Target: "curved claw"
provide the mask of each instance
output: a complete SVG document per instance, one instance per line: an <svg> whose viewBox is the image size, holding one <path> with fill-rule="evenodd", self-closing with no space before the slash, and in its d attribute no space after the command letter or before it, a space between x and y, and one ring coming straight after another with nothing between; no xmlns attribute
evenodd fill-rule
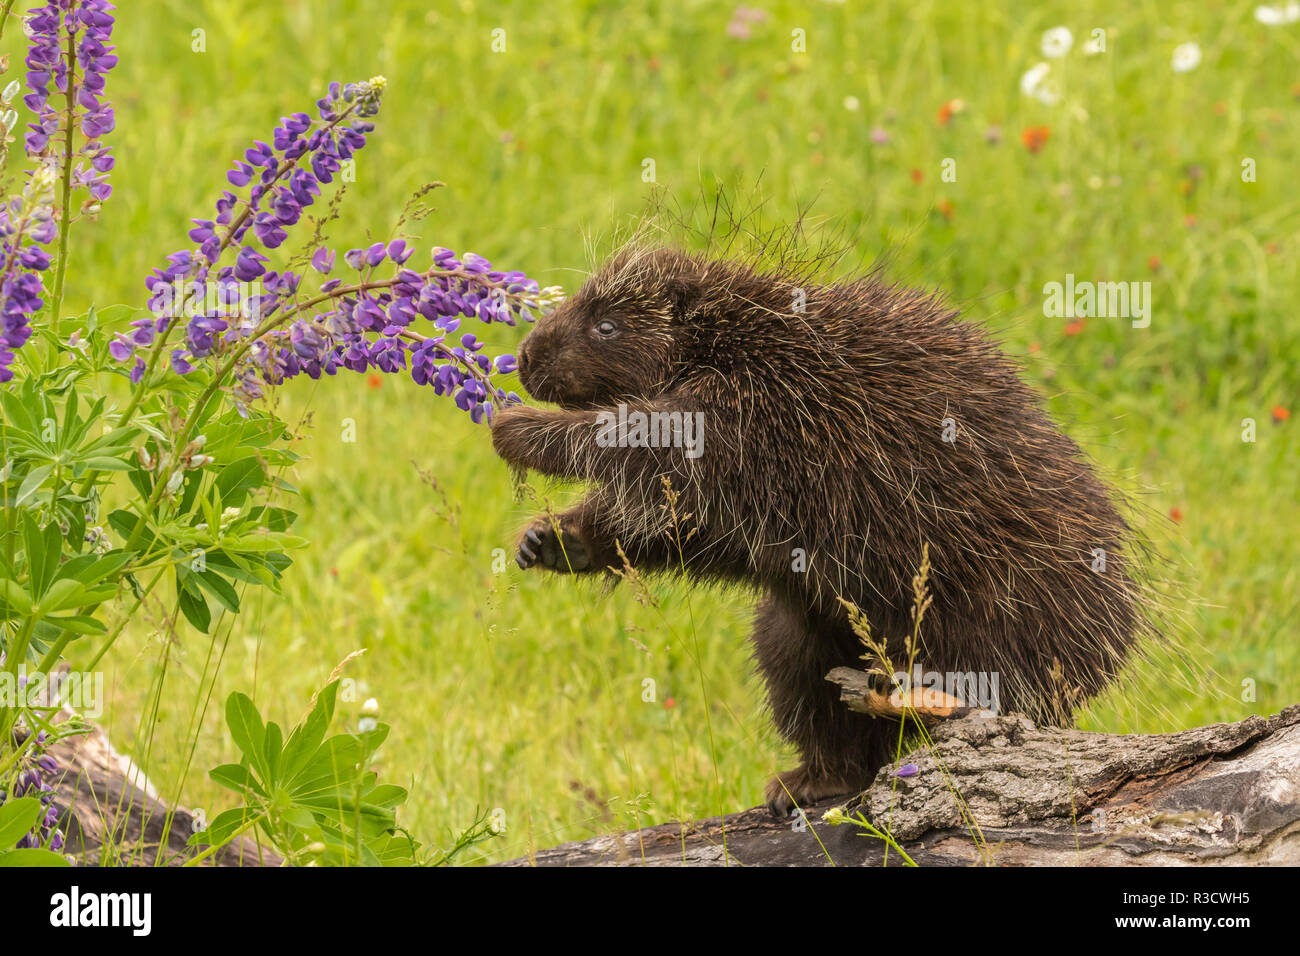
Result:
<svg viewBox="0 0 1300 956"><path fill-rule="evenodd" d="M518 547L516 562L520 568L525 570L537 563L538 557L542 550L541 546L542 540L540 535L535 529L529 529L525 534Z"/></svg>

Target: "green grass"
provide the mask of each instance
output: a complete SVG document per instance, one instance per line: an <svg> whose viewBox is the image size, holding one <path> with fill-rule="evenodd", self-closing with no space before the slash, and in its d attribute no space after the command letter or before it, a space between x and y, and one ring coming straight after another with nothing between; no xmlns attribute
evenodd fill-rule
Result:
<svg viewBox="0 0 1300 956"><path fill-rule="evenodd" d="M1274 405L1300 412L1299 206L1294 187L1300 128L1295 66L1300 31L1256 24L1252 2L1111 4L771 4L747 42L726 35L732 4L474 3L161 0L119 9L115 194L98 222L74 233L82 268L70 275L69 308L142 299L142 275L185 242L188 217L208 214L230 161L285 113L307 108L329 80L388 76L384 108L333 235L342 248L385 236L407 196L424 181L444 180L422 241L475 251L573 291L609 231L642 213L654 187L642 181L643 159L653 159L658 185L686 199L721 182L742 195L758 187L778 220L816 198L815 212L851 234L864 262L890 250L895 278L946 289L968 314L995 327L1067 428L1125 488L1143 492L1143 525L1173 553L1189 595L1177 653L1214 676L1185 687L1166 657L1142 664L1085 715L1086 728L1153 731L1271 712L1300 699L1300 650L1294 634L1300 580L1296 421L1272 423ZM301 427L299 531L313 542L287 575L285 600L258 597L218 630L214 704L235 688L252 693L265 715L292 723L338 660L361 646L369 652L346 668L360 700L375 695L394 731L384 750L385 775L413 790L403 820L418 837L439 843L483 807L505 810L508 834L476 851L490 861L613 829L753 806L768 775L793 760L769 727L745 646L751 595L659 586L659 608L640 606L629 592L492 567L533 506L517 504L486 434L425 390L352 376L285 389L280 408ZM190 712L210 691L203 677L211 641L183 625L169 643L160 604L133 622L109 660L108 730L174 796L189 765L181 799L212 814L226 805L205 770L236 755L214 705L206 708L191 755ZM1076 336L1042 313L1041 287L1066 276L1154 283L1152 327L1092 319ZM1038 60L1041 31L1064 22L1075 31L1075 50L1054 65L1065 97L1051 108L1020 95L1019 76ZM164 650L168 659L152 740L136 732ZM1174 45L1198 40L1205 62L1187 75L1169 69ZM1095 25L1111 28L1105 55L1085 58L1078 48ZM1033 155L1019 141L1026 126L1050 126L1047 146ZM455 512L449 517L415 465L433 474ZM966 104L944 127L936 113L953 98ZM1255 158L1259 181L1242 183L1241 158ZM944 157L957 159L957 182L939 180ZM1240 441L1245 417L1258 422L1258 442ZM491 53L492 29L506 29L506 53ZM192 30L204 29L207 53L191 53ZM791 52L793 29L806 31L807 53ZM644 680L656 681L657 702L642 702ZM1241 701L1242 680L1256 682L1256 700ZM356 422L356 442L342 441L345 418ZM871 127L886 128L890 144L873 145ZM16 29L4 42L18 71ZM1184 516L1175 529L1162 518L1173 507Z"/></svg>

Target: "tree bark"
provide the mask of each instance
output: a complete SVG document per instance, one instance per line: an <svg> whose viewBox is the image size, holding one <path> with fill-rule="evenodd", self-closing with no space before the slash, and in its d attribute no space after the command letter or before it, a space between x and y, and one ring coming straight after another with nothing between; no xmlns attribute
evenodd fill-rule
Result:
<svg viewBox="0 0 1300 956"><path fill-rule="evenodd" d="M764 807L690 823L673 823L566 844L505 865L599 865L903 865L909 859L919 865L1095 865L1300 864L1300 704L1273 716L1158 735L1119 735L1040 727L1019 715L992 716L980 711L930 727L931 744L915 749L895 766L884 768L864 794L807 808L790 821L775 820ZM862 673L841 667L827 677L840 684L844 702L861 706L869 688ZM821 815L833 807L860 814L895 841L894 847L854 823L828 824Z"/></svg>

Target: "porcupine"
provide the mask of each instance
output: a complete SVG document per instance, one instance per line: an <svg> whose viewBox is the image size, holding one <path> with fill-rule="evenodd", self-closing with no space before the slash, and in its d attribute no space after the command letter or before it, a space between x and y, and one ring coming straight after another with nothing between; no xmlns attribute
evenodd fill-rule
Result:
<svg viewBox="0 0 1300 956"><path fill-rule="evenodd" d="M495 450L514 466L593 484L585 499L560 515L535 518L517 544L519 566L591 574L628 562L637 569L754 586L761 594L751 639L776 726L799 750L803 763L769 782L766 797L774 813L866 787L898 743L898 720L855 713L842 704L826 673L838 666L861 666L862 645L842 601L855 604L894 651L911 628L912 580L928 545L931 598L918 660L928 671L996 674L1001 708L1053 723L1112 680L1145 627L1130 525L1079 447L1055 425L986 328L960 318L941 296L889 283L878 274L833 281L667 247L632 245L615 253L569 300L539 320L519 349L520 380L531 396L560 406L557 411L521 405L500 409L492 423ZM610 421L635 421L634 413L703 413L703 443L629 441ZM665 508L665 475L677 497L673 509Z"/></svg>

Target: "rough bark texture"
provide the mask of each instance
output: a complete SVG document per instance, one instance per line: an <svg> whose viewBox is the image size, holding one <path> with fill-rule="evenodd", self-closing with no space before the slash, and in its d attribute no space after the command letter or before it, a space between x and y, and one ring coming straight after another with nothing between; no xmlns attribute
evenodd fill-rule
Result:
<svg viewBox="0 0 1300 956"><path fill-rule="evenodd" d="M103 731L96 727L87 734L64 738L47 751L59 762L60 772L54 787L68 852L81 864L139 866L178 865L197 853L185 843L196 830L194 814L182 807L168 808L142 771L127 757L117 752ZM207 863L219 866L280 865L280 856L242 837L214 854ZM106 844L113 849L111 857L102 851Z"/></svg>
<svg viewBox="0 0 1300 956"><path fill-rule="evenodd" d="M1117 735L1038 727L1018 715L992 716L978 712L930 727L932 746L919 748L902 761L916 765L915 775L895 776L883 769L868 791L846 804L892 836L918 865L1103 865L1300 864L1300 704L1275 715L1162 735ZM804 820L777 821L763 808L686 824L675 823L563 845L507 865L900 865L904 855L854 824L823 824L821 814L844 800L807 807ZM829 677L841 685L843 699L852 707L868 687L858 672L840 668Z"/></svg>

